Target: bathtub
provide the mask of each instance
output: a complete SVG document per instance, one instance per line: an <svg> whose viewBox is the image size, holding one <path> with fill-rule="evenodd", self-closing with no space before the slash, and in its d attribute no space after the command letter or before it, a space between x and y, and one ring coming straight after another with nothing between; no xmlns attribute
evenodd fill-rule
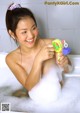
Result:
<svg viewBox="0 0 80 113"><path fill-rule="evenodd" d="M40 106L37 105L31 100L30 101L28 97L26 98L27 97L20 98L11 96L11 93L22 88L22 86L15 77L8 67L5 62L5 58L7 54L8 53L2 52L0 54L0 103L11 103L11 111L14 112L27 112L28 110L28 113L33 113L35 110L35 113L39 113L38 110L40 111L41 110ZM79 64L80 60L80 55L69 55L68 57L70 58L73 68L73 70L69 73L64 75L65 77L65 82L63 90L62 88L62 93L61 97L58 101L53 104L52 108L50 108L50 109L54 108L53 109L52 113L80 113L80 90L79 92L80 86L80 62ZM35 107L37 106L37 108ZM48 109L47 110L48 112Z"/></svg>
<svg viewBox="0 0 80 113"><path fill-rule="evenodd" d="M70 55L68 56L72 64L73 69L72 70L70 73L65 74L66 77L72 77L70 76L80 77L80 55Z"/></svg>
<svg viewBox="0 0 80 113"><path fill-rule="evenodd" d="M21 87L23 86L18 82L13 74L8 67L5 61L5 58L7 54L8 53L2 52L0 54L0 87L7 86L13 86L11 87L15 90ZM15 82L16 88L14 85Z"/></svg>

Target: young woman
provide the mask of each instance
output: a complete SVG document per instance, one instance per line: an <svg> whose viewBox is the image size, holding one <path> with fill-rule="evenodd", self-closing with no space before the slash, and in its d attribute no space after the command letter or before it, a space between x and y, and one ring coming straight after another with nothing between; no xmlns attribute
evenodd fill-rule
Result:
<svg viewBox="0 0 80 113"><path fill-rule="evenodd" d="M33 14L29 9L21 7L21 5L19 4L11 4L8 9L6 13L6 24L7 30L9 34L15 41L19 43L19 45L17 49L9 53L6 58L6 62L9 67L14 74L17 79L28 91L29 93L39 82L40 84L41 79L49 72L52 67L54 68L52 72L54 73L54 69L56 70L55 66L57 66L59 68L60 67L63 68L63 72L68 72L69 70L68 66L69 62L69 61L68 57L63 55L61 52L60 57L59 63L57 59L57 55L54 51L54 49L52 45L52 41L53 39L44 38L44 39L39 37L39 33L36 21ZM59 82L58 80L59 86L61 81L59 80ZM54 78L55 80L55 77ZM48 89L49 91L49 88Z"/></svg>

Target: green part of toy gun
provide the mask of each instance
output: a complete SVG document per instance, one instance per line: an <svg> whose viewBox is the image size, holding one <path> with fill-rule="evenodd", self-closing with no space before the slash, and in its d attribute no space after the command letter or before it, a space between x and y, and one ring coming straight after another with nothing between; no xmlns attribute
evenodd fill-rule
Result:
<svg viewBox="0 0 80 113"><path fill-rule="evenodd" d="M54 48L55 52L61 52L63 48L63 44L62 43L59 39L56 39L52 41L52 44Z"/></svg>

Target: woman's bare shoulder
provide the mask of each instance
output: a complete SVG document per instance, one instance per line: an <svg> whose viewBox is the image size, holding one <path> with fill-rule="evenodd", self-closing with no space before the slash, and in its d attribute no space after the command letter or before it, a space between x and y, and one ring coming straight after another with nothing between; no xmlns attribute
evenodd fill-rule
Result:
<svg viewBox="0 0 80 113"><path fill-rule="evenodd" d="M10 63L18 61L20 54L19 50L17 49L15 50L14 50L7 54L6 59L6 63L9 63L12 62Z"/></svg>

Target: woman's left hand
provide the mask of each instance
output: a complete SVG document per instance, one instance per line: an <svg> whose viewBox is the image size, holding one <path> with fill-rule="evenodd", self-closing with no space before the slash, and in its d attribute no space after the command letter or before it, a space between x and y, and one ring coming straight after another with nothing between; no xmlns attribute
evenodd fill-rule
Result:
<svg viewBox="0 0 80 113"><path fill-rule="evenodd" d="M56 61L59 66L63 68L66 73L68 70L69 60L67 56L65 56L61 53L56 53Z"/></svg>

